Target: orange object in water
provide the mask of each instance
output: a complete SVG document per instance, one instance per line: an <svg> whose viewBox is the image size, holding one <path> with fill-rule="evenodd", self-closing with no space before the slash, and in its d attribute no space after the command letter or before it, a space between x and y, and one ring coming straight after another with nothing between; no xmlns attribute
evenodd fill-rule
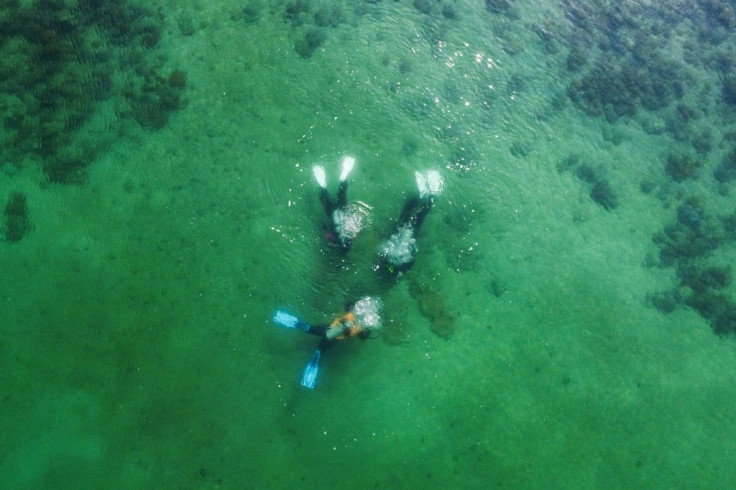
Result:
<svg viewBox="0 0 736 490"><path fill-rule="evenodd" d="M362 331L362 327L355 322L355 316L350 312L349 312L335 319L330 325L329 330L335 329L339 329L343 332L333 338L328 332L327 337L342 340L357 335ZM346 334L345 327L347 327L347 336Z"/></svg>

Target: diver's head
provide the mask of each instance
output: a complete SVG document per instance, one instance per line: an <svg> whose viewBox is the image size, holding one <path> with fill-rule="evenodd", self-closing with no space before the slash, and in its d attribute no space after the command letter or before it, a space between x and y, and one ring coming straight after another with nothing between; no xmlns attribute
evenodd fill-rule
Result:
<svg viewBox="0 0 736 490"><path fill-rule="evenodd" d="M379 252L389 266L400 267L413 261L415 255L418 250L412 227L407 225L398 230L387 240L380 245Z"/></svg>
<svg viewBox="0 0 736 490"><path fill-rule="evenodd" d="M332 217L335 229L340 238L344 240L354 240L361 231L370 221L370 209L361 203L349 203L344 206L334 211Z"/></svg>
<svg viewBox="0 0 736 490"><path fill-rule="evenodd" d="M350 311L355 316L355 322L361 326L365 330L376 330L380 328L381 319L380 315L382 307L380 299L370 296L365 296L356 302L352 307Z"/></svg>

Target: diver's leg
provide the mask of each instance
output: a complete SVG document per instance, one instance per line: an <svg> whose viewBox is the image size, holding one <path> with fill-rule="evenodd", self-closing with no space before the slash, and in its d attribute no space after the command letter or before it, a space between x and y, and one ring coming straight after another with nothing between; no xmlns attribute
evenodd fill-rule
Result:
<svg viewBox="0 0 736 490"><path fill-rule="evenodd" d="M320 191L320 201L322 205L327 216L332 220L332 216L335 206L331 199L327 190L323 188Z"/></svg>
<svg viewBox="0 0 736 490"><path fill-rule="evenodd" d="M422 200L422 201L416 211L411 221L412 221L411 225L414 230L415 234L419 229L431 209L433 203L431 198L426 198Z"/></svg>
<svg viewBox="0 0 736 490"><path fill-rule="evenodd" d="M420 200L416 197L410 197L405 203L396 226L397 230L411 221L414 214L415 210L420 204Z"/></svg>
<svg viewBox="0 0 736 490"><path fill-rule="evenodd" d="M313 335L318 336L325 338L325 335L326 331L329 327L329 325L310 325L306 333Z"/></svg>
<svg viewBox="0 0 736 490"><path fill-rule="evenodd" d="M427 215L431 209L433 204L432 199L426 197L421 199L416 197L412 197L407 200L402 211L395 229L399 229L407 225L411 226L414 231L418 231Z"/></svg>
<svg viewBox="0 0 736 490"><path fill-rule="evenodd" d="M337 198L335 205L335 208L341 208L347 204L347 191L348 185L347 181L341 181L338 189Z"/></svg>
<svg viewBox="0 0 736 490"><path fill-rule="evenodd" d="M322 353L326 352L329 349L333 346L336 341L337 340L331 339L323 338L319 345L317 349Z"/></svg>

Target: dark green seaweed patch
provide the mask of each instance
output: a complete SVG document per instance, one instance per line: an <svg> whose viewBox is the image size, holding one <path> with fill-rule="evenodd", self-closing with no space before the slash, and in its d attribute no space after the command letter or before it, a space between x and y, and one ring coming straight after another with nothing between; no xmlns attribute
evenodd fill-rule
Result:
<svg viewBox="0 0 736 490"><path fill-rule="evenodd" d="M736 179L736 148L733 148L723 159L714 171L714 176L719 182L726 183Z"/></svg>
<svg viewBox="0 0 736 490"><path fill-rule="evenodd" d="M0 136L5 158L17 167L28 161L39 161L49 182L79 183L84 181L87 167L106 146L92 137L84 138L84 127L103 101L112 98L123 99L130 109L118 112L119 127L109 133L115 135L125 127L121 120L130 118L147 127L158 128L163 127L171 113L181 107L180 93L184 86L166 83L166 77L161 73L162 59L155 51L161 38L163 17L159 14L138 6L129 1L83 0L72 1L39 0L22 5L18 1L3 2L0 8L0 92L4 132ZM127 80L124 87L114 80Z"/></svg>
<svg viewBox="0 0 736 490"><path fill-rule="evenodd" d="M11 242L18 242L25 237L30 229L30 223L26 196L20 192L16 192L11 195L6 204L4 212L4 230L5 240Z"/></svg>
<svg viewBox="0 0 736 490"><path fill-rule="evenodd" d="M559 29L567 38L568 52L562 61L572 79L565 94L576 108L591 117L600 118L604 133L621 118L634 118L648 134L670 136L672 144L659 163L660 175L650 174L640 181L640 191L660 198L664 206L673 211L671 219L652 239L659 249L658 266L675 269L678 283L674 289L650 294L649 303L665 314L683 306L697 311L719 335L736 333L736 303L733 298L731 265L724 263L716 251L722 247L732 247L736 241L736 214L721 197L728 197L736 180L736 157L733 107L736 103L736 52L733 48L736 8L729 0L676 0L669 2L610 2L606 0L561 0L570 29ZM605 168L590 165L576 154L558 163L558 170L573 173L590 189L591 198L607 210L615 206L616 200L603 176ZM699 188L710 187L713 191L713 202L691 194L690 183L697 180ZM724 156L719 153L724 148L728 150ZM675 32L688 34L674 36Z"/></svg>
<svg viewBox="0 0 736 490"><path fill-rule="evenodd" d="M693 196L688 198L678 206L675 220L654 237L654 242L660 247L660 265L664 267L674 267L679 283L675 290L659 292L650 296L650 303L664 313L670 313L680 304L694 309L709 322L714 332L720 335L736 334L736 304L724 290L732 285L733 277L731 264L714 263L712 252L724 244L733 244L736 238L730 229L731 217L717 219L709 214L701 200Z"/></svg>
<svg viewBox="0 0 736 490"><path fill-rule="evenodd" d="M593 166L587 163L582 163L579 155L575 154L571 154L556 165L559 172L572 172L588 189L591 200L606 210L610 211L618 207L618 199L615 192L606 178L603 166Z"/></svg>

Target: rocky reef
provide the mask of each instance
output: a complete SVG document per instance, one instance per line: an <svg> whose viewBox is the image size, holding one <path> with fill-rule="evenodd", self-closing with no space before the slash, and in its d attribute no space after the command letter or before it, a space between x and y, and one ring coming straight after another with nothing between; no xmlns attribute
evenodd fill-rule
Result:
<svg viewBox="0 0 736 490"><path fill-rule="evenodd" d="M566 158L557 164L557 169L561 172L572 172L582 183L588 190L591 200L607 211L615 209L618 205L618 200L616 195L608 180L605 177L605 170L603 166L595 166L581 161L580 155L576 154L571 154Z"/></svg>
<svg viewBox="0 0 736 490"><path fill-rule="evenodd" d="M422 314L431 322L430 327L433 333L443 338L448 339L455 333L456 324L454 317L447 311L446 304L442 295L438 292L425 285L423 285L416 281L411 281L409 288L410 294L415 298Z"/></svg>
<svg viewBox="0 0 736 490"><path fill-rule="evenodd" d="M163 127L171 114L182 106L181 94L186 84L179 76L172 78L163 69L164 61L157 49L162 33L163 14L139 6L130 1L69 0L39 0L28 2L10 0L0 4L0 113L3 119L0 143L4 148L4 159L17 167L30 162L40 164L48 181L56 183L82 183L86 177L86 170L105 145L97 138L85 136L86 127L104 102L110 100L120 101L116 121L106 131L112 139L124 131L126 118L145 127L155 129Z"/></svg>
<svg viewBox="0 0 736 490"><path fill-rule="evenodd" d="M733 245L736 237L729 225L733 219L729 217L719 219L711 214L701 200L692 195L678 206L675 220L653 238L660 250L660 265L664 267L674 267L679 284L672 290L662 291L650 295L651 304L664 313L670 313L680 305L688 306L696 311L708 321L715 332L721 335L736 334L736 303L729 295L727 289L732 283L732 271L731 264L718 262L714 253L722 245Z"/></svg>

